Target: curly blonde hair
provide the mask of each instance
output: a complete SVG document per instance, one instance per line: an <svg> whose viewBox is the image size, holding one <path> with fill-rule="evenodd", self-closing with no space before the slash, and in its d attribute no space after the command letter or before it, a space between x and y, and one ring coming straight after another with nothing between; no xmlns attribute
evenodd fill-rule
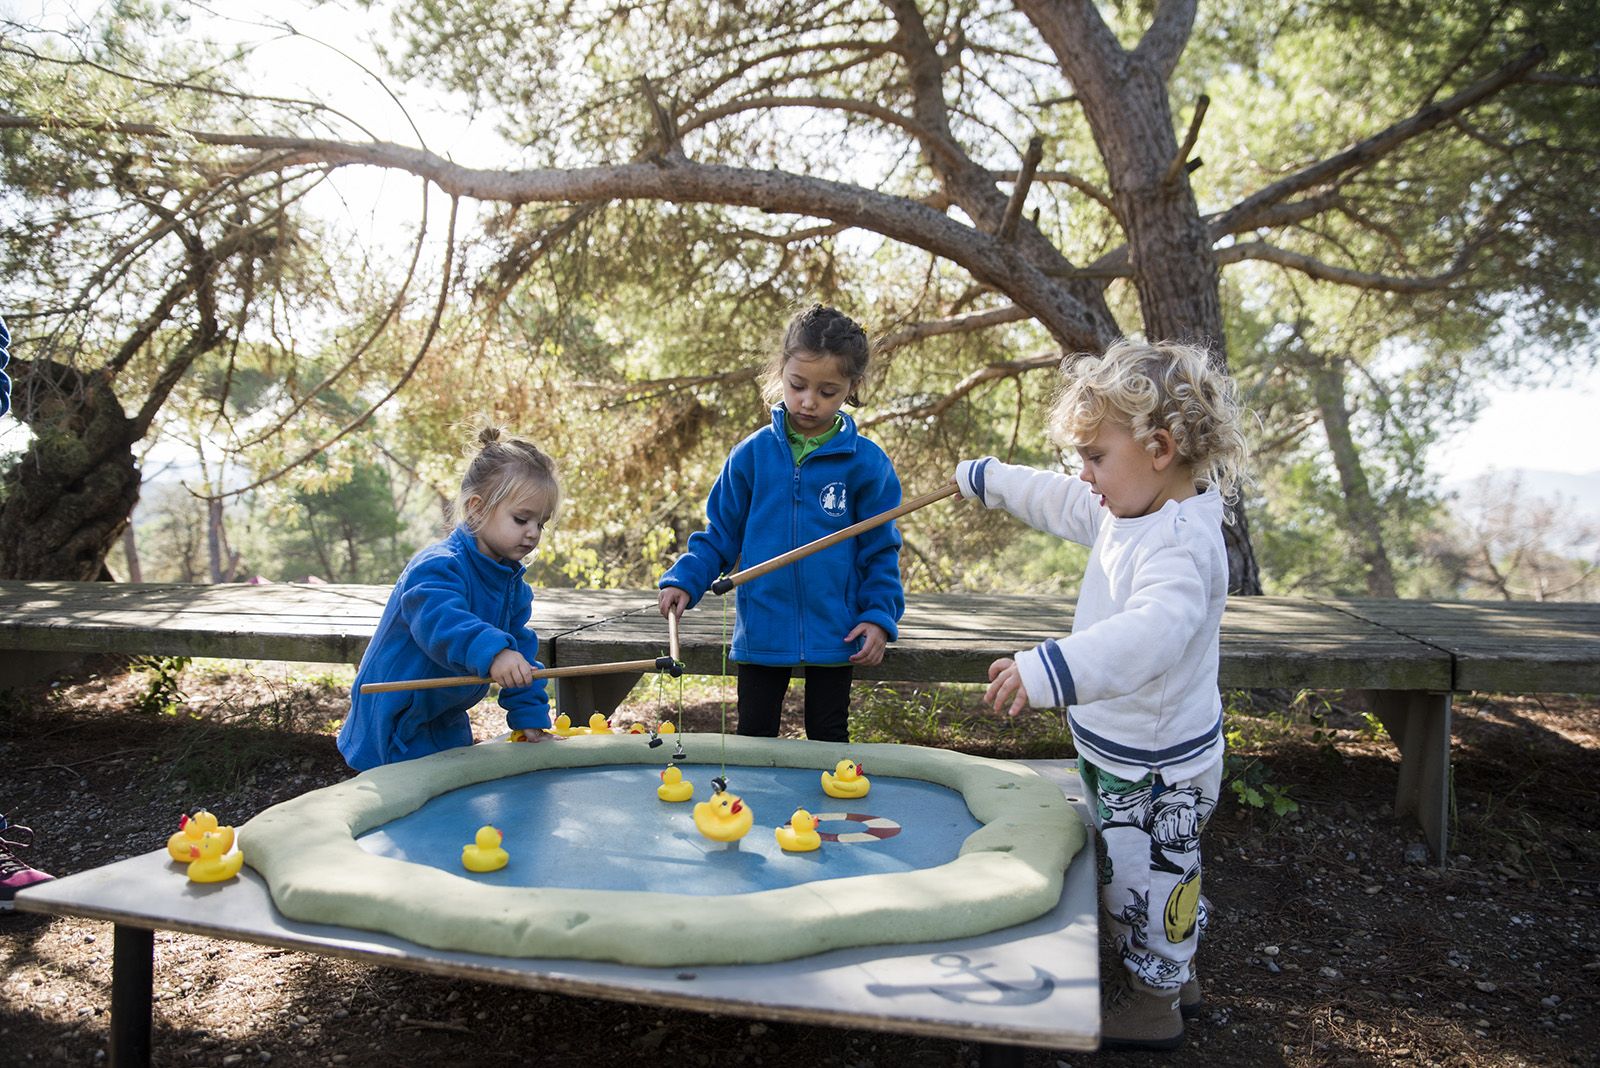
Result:
<svg viewBox="0 0 1600 1068"><path fill-rule="evenodd" d="M1150 450L1154 433L1164 428L1171 434L1179 462L1189 467L1198 479L1216 489L1226 501L1234 502L1246 475L1247 447L1241 428L1243 413L1232 379L1213 365L1205 347L1172 342L1146 342L1123 338L1111 345L1101 357L1082 353L1063 362L1063 383L1052 405L1049 423L1050 438L1061 448L1080 446L1092 440L1106 418L1129 427L1137 443Z"/></svg>
<svg viewBox="0 0 1600 1068"><path fill-rule="evenodd" d="M503 501L537 495L541 496L553 517L560 503L561 493L554 460L527 440L509 436L500 426L488 425L475 430L473 444L466 449L471 458L452 508L452 519L476 534L489 514ZM482 505L474 514L466 505L474 495L482 499Z"/></svg>

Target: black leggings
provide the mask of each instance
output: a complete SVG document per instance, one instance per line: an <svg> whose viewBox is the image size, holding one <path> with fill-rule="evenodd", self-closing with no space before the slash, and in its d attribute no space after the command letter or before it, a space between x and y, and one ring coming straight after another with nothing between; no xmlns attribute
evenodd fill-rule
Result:
<svg viewBox="0 0 1600 1068"><path fill-rule="evenodd" d="M804 676L804 712L806 737L812 740L848 742L848 714L853 665L827 667L803 666L797 668L739 664L737 678L738 712L737 733L744 736L775 737L779 734L782 705L793 671L799 670Z"/></svg>

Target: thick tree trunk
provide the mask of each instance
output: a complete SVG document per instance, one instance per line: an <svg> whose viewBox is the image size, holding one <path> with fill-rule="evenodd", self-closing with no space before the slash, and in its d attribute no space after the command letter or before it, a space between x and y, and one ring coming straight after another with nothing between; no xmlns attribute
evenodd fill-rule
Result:
<svg viewBox="0 0 1600 1068"><path fill-rule="evenodd" d="M1124 49L1089 0L1021 0L1019 7L1040 31L1075 88L1107 171L1114 212L1125 235L1146 339L1195 342L1208 346L1219 368L1227 371L1226 337L1220 300L1220 273L1210 237L1189 183L1168 98L1168 80L1192 28L1195 0L1162 0L1146 36L1134 50ZM1242 506L1230 510L1234 521L1224 528L1232 591L1249 595L1263 592Z"/></svg>
<svg viewBox="0 0 1600 1068"><path fill-rule="evenodd" d="M74 369L51 361L15 361L14 412L36 435L23 456L0 477L0 579L93 581L103 576L105 557L123 531L139 494L140 476L132 447L140 437L104 378L84 375Z"/></svg>
<svg viewBox="0 0 1600 1068"><path fill-rule="evenodd" d="M1346 529L1365 567L1367 592L1374 597L1392 598L1396 596L1395 580L1386 550L1379 511L1360 461L1359 452L1350 429L1343 361L1336 358L1310 371L1321 418L1338 474L1343 498L1343 518Z"/></svg>

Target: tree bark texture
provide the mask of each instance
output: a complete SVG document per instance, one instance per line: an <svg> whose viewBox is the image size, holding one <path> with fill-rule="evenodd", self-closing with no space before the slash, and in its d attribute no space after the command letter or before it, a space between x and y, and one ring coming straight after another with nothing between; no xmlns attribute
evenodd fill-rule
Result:
<svg viewBox="0 0 1600 1068"><path fill-rule="evenodd" d="M1337 471L1343 498L1341 511L1345 527L1365 568L1367 592L1374 597L1392 598L1396 596L1395 580L1386 548L1378 509L1360 460L1359 451L1350 428L1343 361L1333 358L1319 368L1312 369L1311 374L1321 418Z"/></svg>
<svg viewBox="0 0 1600 1068"><path fill-rule="evenodd" d="M138 498L140 478L133 447L143 433L126 415L106 379L50 361L15 360L14 414L33 429L35 437L21 458L0 477L0 579L95 581L103 576L105 557L120 536Z"/></svg>

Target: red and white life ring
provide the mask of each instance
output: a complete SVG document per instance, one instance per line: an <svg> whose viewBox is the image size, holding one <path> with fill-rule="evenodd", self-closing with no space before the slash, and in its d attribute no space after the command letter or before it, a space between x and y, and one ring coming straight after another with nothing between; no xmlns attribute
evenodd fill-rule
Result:
<svg viewBox="0 0 1600 1068"><path fill-rule="evenodd" d="M856 843L877 841L897 836L902 829L901 825L888 818L856 813L816 813L815 817L819 824L840 821L850 821L861 825L862 830L837 833L818 830L819 836L826 841L844 843Z"/></svg>

